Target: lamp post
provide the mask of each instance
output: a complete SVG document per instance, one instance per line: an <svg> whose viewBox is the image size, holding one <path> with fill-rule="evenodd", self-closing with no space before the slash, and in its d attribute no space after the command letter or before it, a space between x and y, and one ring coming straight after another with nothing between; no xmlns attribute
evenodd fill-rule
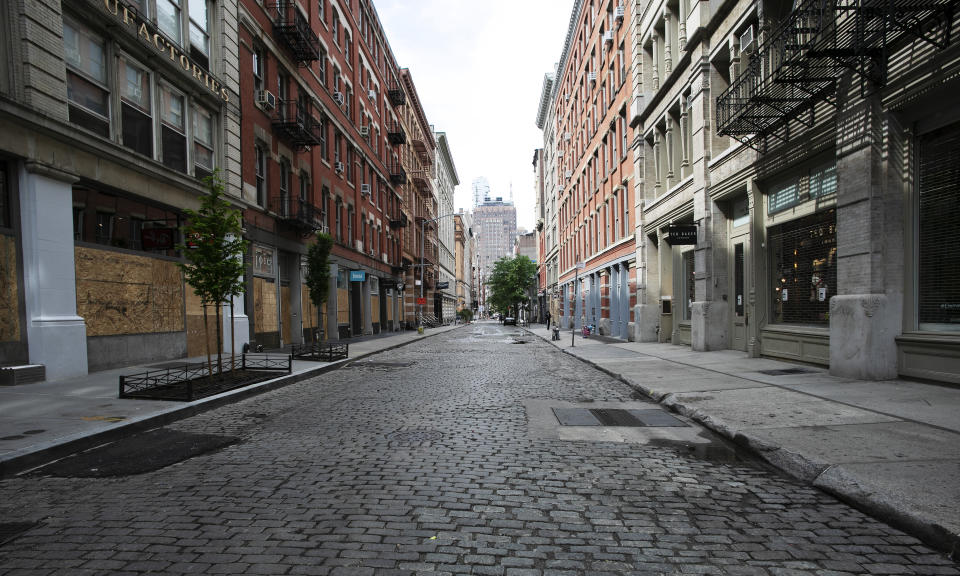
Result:
<svg viewBox="0 0 960 576"><path fill-rule="evenodd" d="M421 223L421 241L420 276L420 294L419 301L424 303L424 260L425 250L424 246L425 242L425 225L439 220L446 217L454 216L458 213L448 213L432 219L424 219ZM418 316L418 332L422 332L422 316L423 318L422 309L423 304L418 304L419 313Z"/></svg>

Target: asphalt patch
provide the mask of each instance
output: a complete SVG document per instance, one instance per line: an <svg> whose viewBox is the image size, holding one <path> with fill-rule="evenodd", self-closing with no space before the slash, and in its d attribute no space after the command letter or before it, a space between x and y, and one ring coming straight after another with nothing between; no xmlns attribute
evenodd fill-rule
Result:
<svg viewBox="0 0 960 576"><path fill-rule="evenodd" d="M159 428L73 455L32 471L29 476L50 476L66 478L88 478L119 477L147 473L178 463L193 457L222 449L239 441L237 437L208 434L187 433L167 428Z"/></svg>

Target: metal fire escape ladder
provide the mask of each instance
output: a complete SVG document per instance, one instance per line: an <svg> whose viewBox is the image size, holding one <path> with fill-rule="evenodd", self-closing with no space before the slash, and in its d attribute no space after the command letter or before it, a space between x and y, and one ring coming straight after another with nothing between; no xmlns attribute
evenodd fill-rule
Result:
<svg viewBox="0 0 960 576"><path fill-rule="evenodd" d="M293 0L281 0L272 5L274 12L273 17L275 34L284 41L293 54L295 60L301 65L309 63L320 59L320 42L317 34L313 32L307 19L300 11Z"/></svg>
<svg viewBox="0 0 960 576"><path fill-rule="evenodd" d="M951 24L957 0L804 0L750 57L744 70L717 99L718 134L731 136L755 148L768 136L787 140L789 122L798 120L809 126L813 123L812 114L816 103L822 101L833 103L837 78L842 70L851 70L860 78L861 95L886 84L890 52L915 41L927 43L941 51L951 43ZM810 115L809 121L804 120L808 111Z"/></svg>

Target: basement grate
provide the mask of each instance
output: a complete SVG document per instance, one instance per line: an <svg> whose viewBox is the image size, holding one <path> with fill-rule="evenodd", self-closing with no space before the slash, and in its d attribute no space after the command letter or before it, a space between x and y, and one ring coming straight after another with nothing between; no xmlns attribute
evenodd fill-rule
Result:
<svg viewBox="0 0 960 576"><path fill-rule="evenodd" d="M620 409L600 408L596 409L576 408L552 408L554 413L561 425L566 426L598 426L621 427L688 427L686 423L657 408L651 409Z"/></svg>
<svg viewBox="0 0 960 576"><path fill-rule="evenodd" d="M762 370L758 371L759 373L772 376L787 375L810 373L814 373L816 371L808 368L798 367L793 368Z"/></svg>
<svg viewBox="0 0 960 576"><path fill-rule="evenodd" d="M38 525L37 523L25 522L14 522L12 523L0 523L0 545L5 544L17 538L29 530Z"/></svg>

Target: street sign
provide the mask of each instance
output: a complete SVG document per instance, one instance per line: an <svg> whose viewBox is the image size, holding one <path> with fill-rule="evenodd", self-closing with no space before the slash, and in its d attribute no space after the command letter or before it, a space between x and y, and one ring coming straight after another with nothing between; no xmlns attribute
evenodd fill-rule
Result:
<svg viewBox="0 0 960 576"><path fill-rule="evenodd" d="M672 246L675 245L696 245L697 241L697 225L674 225L668 227L666 242Z"/></svg>
<svg viewBox="0 0 960 576"><path fill-rule="evenodd" d="M350 282L361 282L365 281L365 271L361 270L350 270Z"/></svg>
<svg viewBox="0 0 960 576"><path fill-rule="evenodd" d="M416 299L416 304L419 306L425 306L426 304L426 298L419 297L417 298Z"/></svg>
<svg viewBox="0 0 960 576"><path fill-rule="evenodd" d="M576 268L581 270L585 268L585 263L581 261L576 263Z"/></svg>
<svg viewBox="0 0 960 576"><path fill-rule="evenodd" d="M438 282L436 285L436 289L445 289L449 288L449 284L448 280L443 282Z"/></svg>

